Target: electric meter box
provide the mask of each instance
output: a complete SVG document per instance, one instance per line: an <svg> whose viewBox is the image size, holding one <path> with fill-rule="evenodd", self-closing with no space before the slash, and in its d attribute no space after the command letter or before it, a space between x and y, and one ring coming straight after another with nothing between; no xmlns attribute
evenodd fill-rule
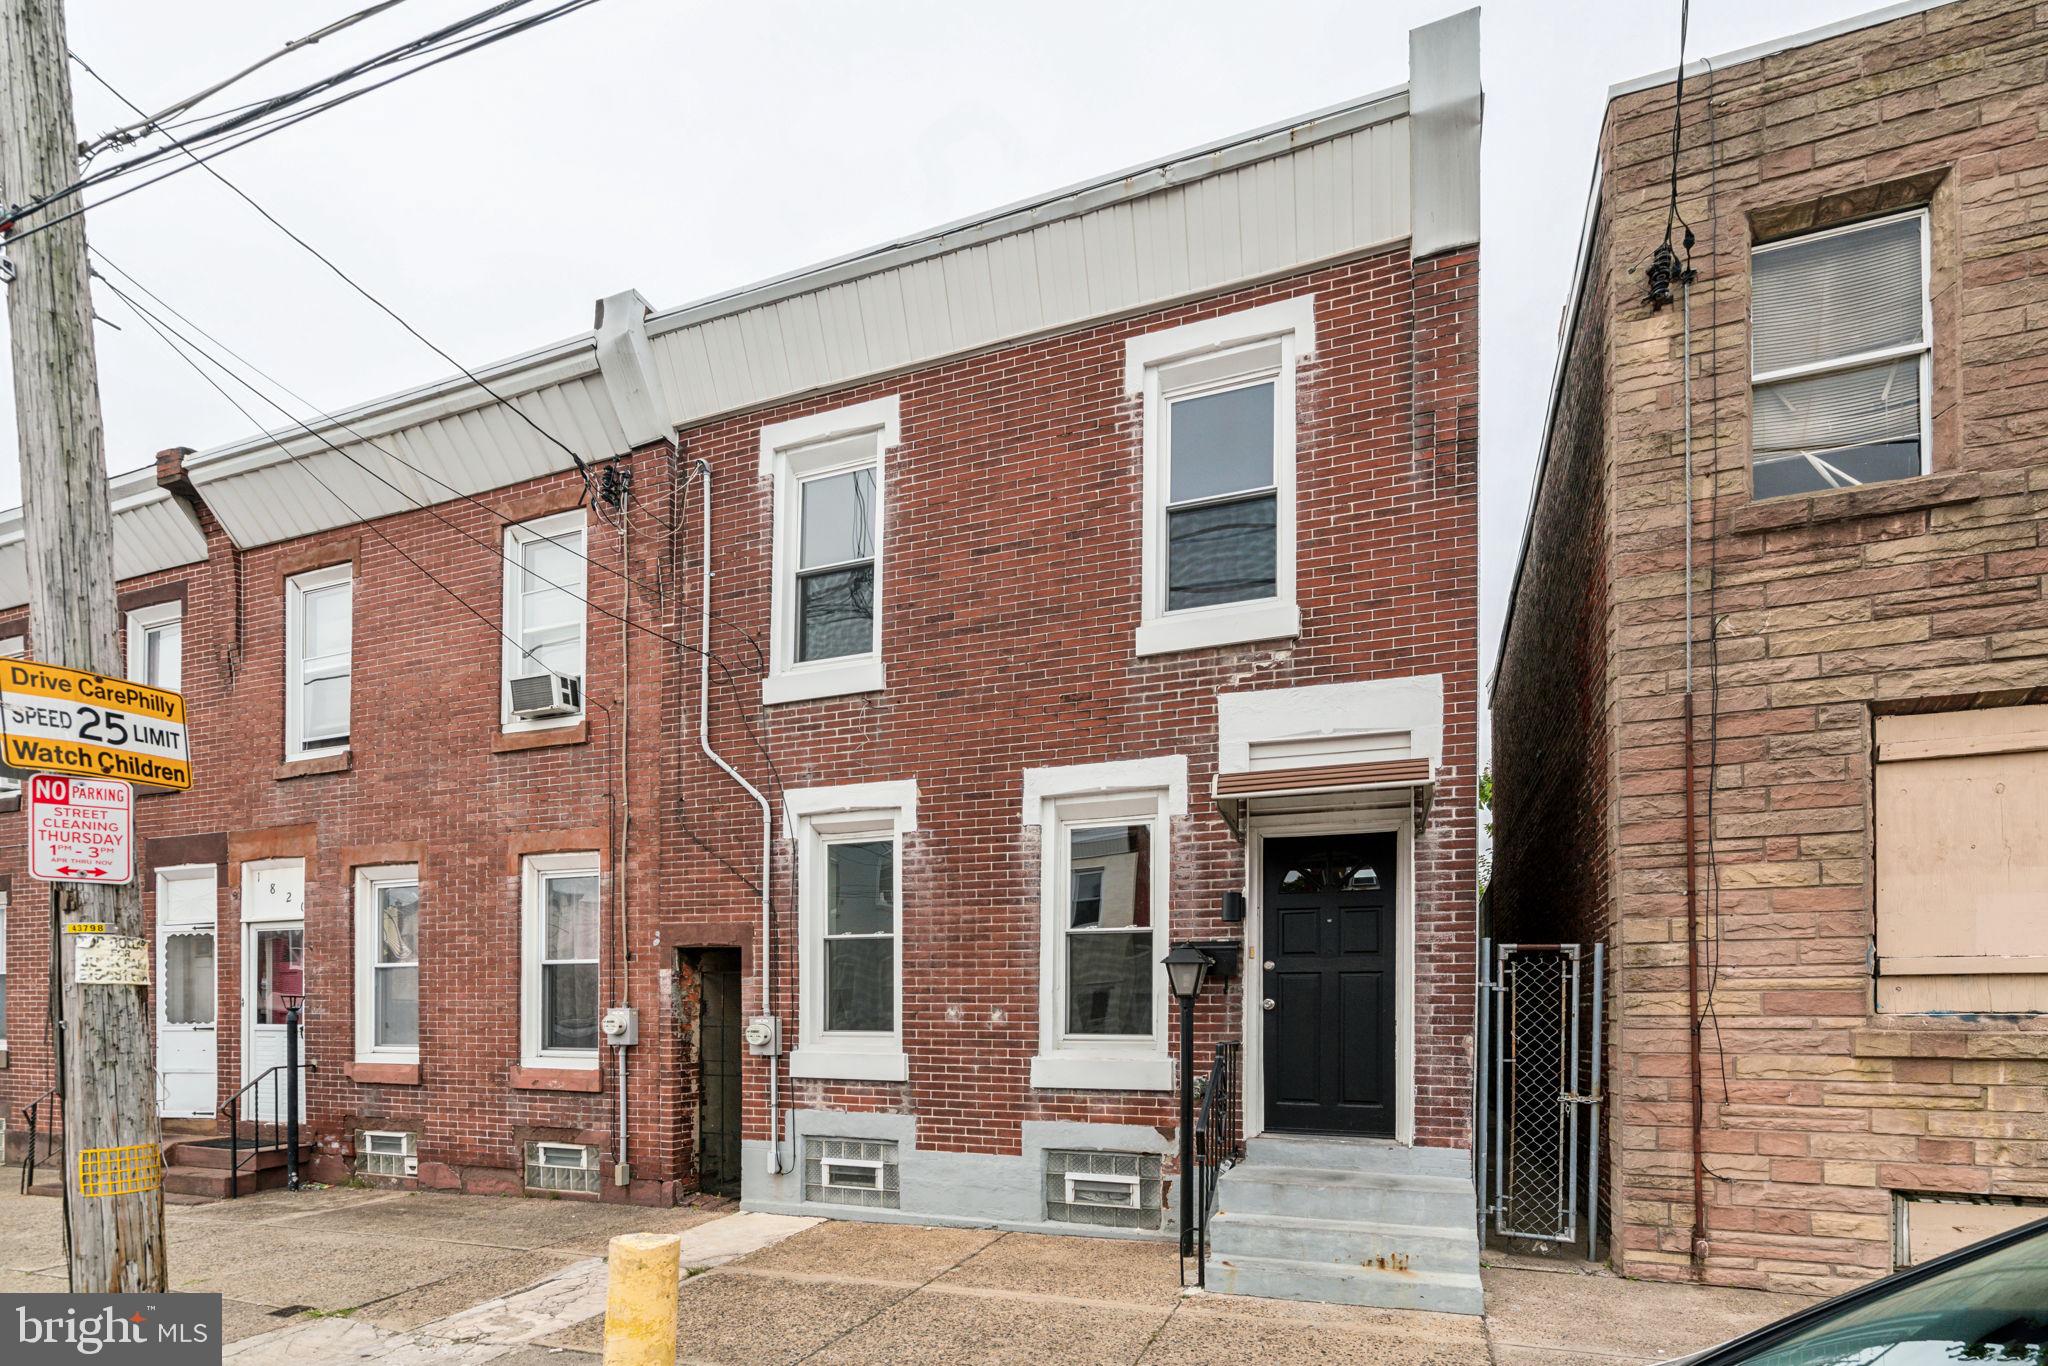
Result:
<svg viewBox="0 0 2048 1366"><path fill-rule="evenodd" d="M779 1017L770 1016L758 1016L750 1019L745 1028L743 1036L751 1053L757 1056L777 1056L781 1053Z"/></svg>
<svg viewBox="0 0 2048 1366"><path fill-rule="evenodd" d="M638 1013L636 1009L622 1006L612 1008L605 1013L600 1022L600 1030L609 1044L616 1047L635 1045L638 1041Z"/></svg>

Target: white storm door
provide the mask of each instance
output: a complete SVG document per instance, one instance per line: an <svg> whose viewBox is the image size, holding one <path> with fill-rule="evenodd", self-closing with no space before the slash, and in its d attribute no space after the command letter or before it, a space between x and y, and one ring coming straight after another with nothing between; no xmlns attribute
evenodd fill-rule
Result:
<svg viewBox="0 0 2048 1366"><path fill-rule="evenodd" d="M167 1117L209 1117L217 1105L216 874L212 865L160 870L156 877L157 969L157 1050L160 1114Z"/></svg>
<svg viewBox="0 0 2048 1366"><path fill-rule="evenodd" d="M243 1084L255 1081L286 1062L286 1015L293 1002L305 1004L304 865L300 859L266 861L244 865L242 969ZM260 1082L244 1097L241 1118L279 1124L286 1119L285 1076L281 1070L275 1077ZM302 1123L306 1117L306 1066L302 1029L298 1109Z"/></svg>

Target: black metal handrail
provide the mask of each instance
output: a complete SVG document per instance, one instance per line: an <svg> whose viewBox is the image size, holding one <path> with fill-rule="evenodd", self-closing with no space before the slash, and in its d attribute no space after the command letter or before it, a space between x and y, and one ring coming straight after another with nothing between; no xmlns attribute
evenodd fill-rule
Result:
<svg viewBox="0 0 2048 1366"><path fill-rule="evenodd" d="M1192 1252L1196 1265L1196 1284L1205 1288L1209 1224L1213 1215L1221 1174L1243 1159L1244 1149L1241 1127L1240 1041L1228 1039L1217 1044L1211 1070L1202 1085L1194 1133L1195 1171L1183 1177L1195 1183L1195 1211ZM1185 1286L1185 1262L1183 1258L1182 1282Z"/></svg>
<svg viewBox="0 0 2048 1366"><path fill-rule="evenodd" d="M51 1123L50 1133L42 1134L46 1158L55 1159L62 1140L54 1133L54 1102L58 1095L57 1088L51 1087L22 1110L27 1141L19 1190L24 1195L28 1194L33 1184L38 1161L37 1150L41 1123L46 1121Z"/></svg>
<svg viewBox="0 0 2048 1366"><path fill-rule="evenodd" d="M297 1126L297 1095L293 1068L279 1063L249 1081L216 1112L228 1119L230 1145L230 1198L239 1197L239 1175L245 1166L266 1151L286 1148L288 1164L295 1166L296 1152L288 1146L287 1124L294 1131ZM243 1142L243 1105L246 1098L260 1101L267 1083L270 1103L268 1108L254 1103L248 1143ZM288 1121L281 1118L285 1104L292 1110Z"/></svg>

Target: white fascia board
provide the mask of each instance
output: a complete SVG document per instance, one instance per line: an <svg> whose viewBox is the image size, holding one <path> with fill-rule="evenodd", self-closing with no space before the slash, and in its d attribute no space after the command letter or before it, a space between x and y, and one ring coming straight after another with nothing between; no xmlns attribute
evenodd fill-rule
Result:
<svg viewBox="0 0 2048 1366"><path fill-rule="evenodd" d="M172 496L156 483L154 463L148 466L108 476L108 490L112 513L118 514L131 508L167 499ZM24 509L18 505L0 512L0 546L22 542L25 534Z"/></svg>
<svg viewBox="0 0 2048 1366"><path fill-rule="evenodd" d="M342 447L364 437L374 439L411 426L494 405L500 400L466 377L458 376L388 395L338 412L307 425ZM507 399L517 398L599 371L595 333L584 333L477 371L478 379ZM185 458L184 467L195 485L201 485L327 449L325 442L293 425L244 438Z"/></svg>
<svg viewBox="0 0 2048 1366"><path fill-rule="evenodd" d="M1899 3L1842 19L1794 34L1777 37L1734 51L1689 61L1682 68L1689 80L1711 71L1723 71L1728 67L1799 48L1942 7L1955 0L1903 0ZM1674 67L1611 85L1608 92L1609 101L1674 82L1681 69Z"/></svg>
<svg viewBox="0 0 2048 1366"><path fill-rule="evenodd" d="M1407 116L1409 108L1407 84L1266 126L980 214L661 312L647 321L651 337L829 287L1158 192Z"/></svg>

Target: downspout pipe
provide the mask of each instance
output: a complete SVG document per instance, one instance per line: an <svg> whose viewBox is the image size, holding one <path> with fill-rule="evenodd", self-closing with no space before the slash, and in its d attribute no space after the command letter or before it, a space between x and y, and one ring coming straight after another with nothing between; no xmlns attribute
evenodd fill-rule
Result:
<svg viewBox="0 0 2048 1366"><path fill-rule="evenodd" d="M763 1014L773 1015L772 873L773 815L768 799L712 747L709 726L709 691L711 648L712 528L713 478L710 463L700 458L694 470L704 483L702 523L703 557L700 624L699 740L702 753L745 791L760 808L762 820L760 885L761 995ZM784 1171L779 1134L779 1048L768 1056L769 1173L778 1175Z"/></svg>

